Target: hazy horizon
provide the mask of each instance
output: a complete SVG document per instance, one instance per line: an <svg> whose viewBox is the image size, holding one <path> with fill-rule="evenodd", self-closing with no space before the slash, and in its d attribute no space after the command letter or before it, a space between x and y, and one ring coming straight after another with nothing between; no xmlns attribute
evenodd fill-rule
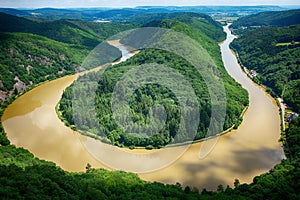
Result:
<svg viewBox="0 0 300 200"><path fill-rule="evenodd" d="M0 0L0 7L5 8L102 8L119 8L143 6L299 6L300 2L296 0L277 0L279 1L271 0L260 1L258 0L251 0L247 1L235 0L230 1L228 0L213 0L208 2L203 0L176 0L172 1L154 0L150 2L146 0L129 0L125 1L119 0L114 1L102 0L67 0L63 1L57 0L53 0L50 2L46 0L31 0L33 1L25 0Z"/></svg>

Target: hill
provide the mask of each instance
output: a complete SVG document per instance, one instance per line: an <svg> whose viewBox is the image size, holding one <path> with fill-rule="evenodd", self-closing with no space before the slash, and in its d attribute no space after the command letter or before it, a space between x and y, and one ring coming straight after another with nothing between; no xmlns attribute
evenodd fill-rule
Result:
<svg viewBox="0 0 300 200"><path fill-rule="evenodd" d="M239 18L238 20L233 22L231 26L232 29L237 29L238 33L241 33L250 30L254 28L268 26L287 26L296 24L300 24L300 9L295 9L297 10L278 11L274 11L264 12Z"/></svg>
<svg viewBox="0 0 300 200"><path fill-rule="evenodd" d="M218 42L225 40L225 34L222 29L222 25L219 23L215 21L209 16L205 14L201 14L188 12L179 12L175 13L166 13L146 14L137 16L132 19L132 20L143 24L143 27L156 27L173 28L169 26L166 24L167 20L173 21L172 20L187 24L195 29L196 29L212 39Z"/></svg>
<svg viewBox="0 0 300 200"><path fill-rule="evenodd" d="M159 148L164 146L169 143L177 143L204 138L207 132L210 120L211 110L211 105L206 84L201 76L189 62L173 53L155 49L146 49L123 63L109 67L99 79L99 84L96 94L96 110L99 122L104 135L94 125L93 117L92 117L80 107L76 108L76 113L81 113L76 120L87 122L83 126L76 126L77 130L88 135L119 146L126 146L132 148L140 146L151 148ZM144 137L140 138L126 134L118 127L111 110L111 101L113 89L120 78L135 66L137 66L149 63L160 63L174 69L182 74L189 82L192 86L198 98L200 117L200 121L196 135L192 136L188 131L192 126L185 122L185 128L181 135L177 134L180 122L180 111L179 102L170 90L158 85L152 84L137 89L131 99L131 116L134 120L136 124L132 125L129 121L123 122L128 125L125 130L134 132L137 124L143 127L147 127L149 120L148 113L151 106L162 103L168 115L166 123L164 127L159 133L154 131L149 138ZM210 23L211 18L207 16L203 19L202 15L190 13L182 13L177 15L176 19L169 19L150 22L143 27L159 27L174 30L185 34L196 40L210 55L217 66L225 86L227 106L225 125L219 130L211 134L215 135L232 126L241 123L240 115L248 102L246 91L227 74L222 62L218 42L225 38L222 27L216 22ZM71 105L73 90L73 86L67 88L60 102L60 110L63 114L63 117L68 121L68 125L75 125L72 113L73 111ZM132 34L132 37L120 41L125 44L134 44L139 41L139 36ZM151 33L144 33L143 37L151 39ZM87 75L81 78L84 80L97 75ZM84 95L76 95L85 97L85 101L93 101Z"/></svg>
<svg viewBox="0 0 300 200"><path fill-rule="evenodd" d="M105 7L93 8L79 8L65 9L50 8L28 9L24 9L0 8L0 12L3 12L7 14L34 19L58 20L61 19L74 19L88 21L100 20L117 21L126 21L134 16L152 13L163 13L186 12L202 13L214 16L232 16L236 17L268 11L274 11L287 10L287 8L276 6L140 6L133 8L109 8Z"/></svg>
<svg viewBox="0 0 300 200"><path fill-rule="evenodd" d="M24 91L28 87L44 81L53 79L67 74L74 73L75 69L79 67L82 59L88 54L88 50L86 47L67 44L59 42L37 35L26 33L6 33L0 32L0 68L1 72L0 77L0 82L1 102L6 100L14 94Z"/></svg>
<svg viewBox="0 0 300 200"><path fill-rule="evenodd" d="M58 41L70 44L84 45L92 49L102 41L108 37L122 31L136 27L137 26L132 24L114 23L101 23L87 22L76 20L69 20L65 19L54 21L39 21L35 20L35 21L24 18L14 16L3 13L0 13L0 31L5 32L22 32L35 34L43 36Z"/></svg>
<svg viewBox="0 0 300 200"><path fill-rule="evenodd" d="M287 139L290 151L286 150L287 159L283 161L268 172L254 178L251 184L241 184L237 178L234 182L234 188L219 185L217 191L208 191L204 188L201 192L196 188L192 188L188 186L182 187L179 183L166 185L156 182L147 182L142 180L135 174L118 171L113 172L100 169L95 169L87 163L86 172L76 173L68 172L64 171L51 162L44 161L34 157L31 153L24 149L10 145L0 123L0 194L3 199L99 199L196 199L209 199L213 200L218 199L281 199L283 195L286 199L297 199L299 196L299 154L300 156L299 146L300 118L292 121L287 132ZM3 106L0 110L0 117L2 114ZM292 155L293 159L288 158Z"/></svg>
<svg viewBox="0 0 300 200"><path fill-rule="evenodd" d="M119 172L111 172L101 169L94 169L87 163L86 173L72 173L64 171L53 163L40 160L26 150L10 145L7 139L0 123L0 196L4 199L110 199L280 199L284 198L289 199L298 199L300 186L299 183L299 136L300 118L292 121L287 132L287 139L290 151L285 148L287 157L282 163L277 165L267 173L261 175L254 178L252 184L245 184L241 183L237 180L234 181L235 188L227 187L220 185L216 192L208 191L204 189L199 193L198 189L187 187L183 188L179 183L175 185L165 185L160 183L154 182L153 183L140 180L137 175L131 173ZM18 33L2 33L7 39L12 38L19 42L27 38L37 38L37 40L45 40L52 44L62 47L68 47L69 44L62 44L46 38L30 34ZM0 106L0 119L5 106ZM216 42L214 42L214 49L216 49ZM20 37L22 40L14 39ZM204 40L207 37L202 35ZM33 46L35 41L31 41ZM39 48L45 50L43 46Z"/></svg>
<svg viewBox="0 0 300 200"><path fill-rule="evenodd" d="M5 101L13 95L23 91L29 87L44 81L53 79L64 75L73 73L81 69L80 65L88 54L90 50L107 38L121 31L137 26L132 24L110 23L98 23L69 20L49 21L34 21L19 17L0 13L0 68L1 72L0 77L0 102ZM114 47L106 45L110 48L114 54L120 56L120 52Z"/></svg>
<svg viewBox="0 0 300 200"><path fill-rule="evenodd" d="M259 28L248 32L242 35L232 43L232 47L238 52L242 64L250 70L254 70L258 73L255 77L256 80L271 89L271 93L275 96L279 96L283 98L286 103L296 112L300 112L300 43L299 45L300 38L300 25L292 25L294 26L278 27L269 27Z"/></svg>

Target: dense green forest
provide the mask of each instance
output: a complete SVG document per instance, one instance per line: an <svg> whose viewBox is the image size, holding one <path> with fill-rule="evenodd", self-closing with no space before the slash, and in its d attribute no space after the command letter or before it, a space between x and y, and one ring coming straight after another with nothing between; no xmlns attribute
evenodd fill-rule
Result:
<svg viewBox="0 0 300 200"><path fill-rule="evenodd" d="M293 26L277 27L269 27L259 28L248 32L242 35L232 43L232 47L236 50L243 65L249 69L256 70L258 74L254 79L270 88L271 94L282 97L287 104L296 112L300 112L300 43L299 45L300 37L300 25L291 25Z"/></svg>
<svg viewBox="0 0 300 200"><path fill-rule="evenodd" d="M240 18L232 23L231 28L235 30L233 31L236 33L243 33L256 28L258 27L271 26L276 26L274 27L283 26L288 26L296 24L300 24L300 9L296 9L298 10L278 11L262 12L257 14L245 16Z"/></svg>
<svg viewBox="0 0 300 200"><path fill-rule="evenodd" d="M77 20L73 20L63 19L55 21L35 20L31 20L24 18L9 15L0 12L0 31L5 32L19 32L30 33L40 35L58 41L70 44L81 45L89 47L89 49L92 49L101 42L111 36L115 35L115 34L125 30L131 29L139 25L135 23L119 23L115 22L109 23L102 23L88 22Z"/></svg>
<svg viewBox="0 0 300 200"><path fill-rule="evenodd" d="M2 102L10 97L19 93L25 90L29 87L44 81L49 80L79 71L84 70L80 65L83 59L88 55L89 51L88 47L81 45L68 44L49 39L44 37L28 33L10 33L0 32L0 68L1 72L0 77L0 88L1 94L0 101ZM121 55L118 49L107 45L115 55L119 56Z"/></svg>
<svg viewBox="0 0 300 200"><path fill-rule="evenodd" d="M152 26L156 27L159 25L154 24L163 20L165 21L168 20L177 20L188 24L192 27L204 33L211 38L217 41L221 41L225 38L224 32L220 31L220 29L215 29L216 27L220 27L220 23L217 22L213 20L210 16L204 14L200 14L187 12L185 13L161 13L145 14L132 17L131 20L134 22L145 24L144 26ZM162 25L159 26L163 27Z"/></svg>
<svg viewBox="0 0 300 200"><path fill-rule="evenodd" d="M18 82L13 78L17 77L28 86L34 84L60 76L62 76L74 72L75 67L80 65L81 60L87 55L88 51L86 47L82 46L71 45L55 41L41 36L25 33L8 33L0 32L0 58L1 56L0 67L1 72L0 79L2 85L0 89L5 91L9 91L13 89L16 82Z"/></svg>
<svg viewBox="0 0 300 200"><path fill-rule="evenodd" d="M300 159L299 142L300 144L300 116L291 122L286 132L286 138L289 148L285 147L285 153L287 158L268 172L254 178L252 184L244 184L234 179L234 188L220 185L215 192L204 190L200 191L196 188L184 187L179 184L171 185L165 185L161 183L143 181L135 174L118 171L112 172L101 169L95 169L87 163L86 173L73 173L64 171L51 162L44 161L34 157L30 152L22 148L17 148L10 144L2 127L2 123L0 123L0 195L1 199L284 199L300 199L300 187L299 183L300 175L299 167ZM56 48L63 51L70 61L76 63L76 59L80 58L89 47L85 47L75 54L79 56L71 60L73 56L72 49L83 44L67 44L57 43L46 38L26 33L3 33L0 35L7 36L14 39L20 37L24 39L18 41L22 44L22 40L29 42L26 38L37 38L36 40L44 40L54 46L58 45ZM31 41L33 47L29 47L30 51L39 51L46 52L50 51L40 44L39 48L34 48L35 41ZM6 103L0 107L0 120L5 107L9 102ZM289 50L290 42L281 42L279 46L285 44ZM217 63L221 61L219 56L213 57ZM229 83L234 85L236 84L231 78ZM203 41L212 36L202 37ZM61 60L62 65L67 61ZM216 48L209 53L216 52ZM235 87L232 90L227 92L230 93L234 91ZM211 43L216 47L216 42ZM148 52L141 52L146 55ZM54 55L53 58L59 58ZM128 62L137 62L133 60Z"/></svg>
<svg viewBox="0 0 300 200"><path fill-rule="evenodd" d="M147 49L134 56L127 61L120 64L109 67L100 78L95 100L89 99L88 95L76 95L77 100L82 96L84 101L91 102L95 101L97 115L99 123L101 127L101 132L97 127L92 116L94 112L85 112L83 107L77 107L76 113L83 113L77 118L76 129L85 134L94 137L121 147L124 146L132 148L139 147L146 147L147 149L160 148L171 143L177 143L202 139L206 136L210 122L211 112L211 106L210 97L205 83L202 77L192 65L182 58L172 53L161 50ZM127 72L135 66L141 65L148 63L157 63L162 64L176 70L185 77L195 91L199 107L200 122L197 129L197 133L192 133L194 118L192 113L194 102L186 102L187 110L181 110L175 95L168 89L156 84L150 84L137 89L130 98L130 119L121 116L114 116L111 108L112 102L112 94L115 86L118 81ZM227 103L226 116L224 127L220 131L228 129L234 125L238 126L241 120L240 114L248 104L247 92L231 78L226 72L223 66L217 42L219 42L224 39L224 35L221 25L217 23L211 23L208 20L198 17L203 15L193 14L188 18L188 14L184 13L177 16L176 20L169 20L155 21L145 24L144 26L169 28L181 32L185 33L198 42L207 50L217 65L225 86ZM75 126L73 115L72 103L74 90L72 86L65 91L59 104L62 115L67 121L67 125ZM166 111L167 118L163 127L159 129L158 121L154 127L158 129L147 129L150 123L148 114L151 107L156 104L162 104ZM190 120L184 121L184 127L179 130L181 112L187 116ZM121 128L117 123L115 119L116 117L120 118L126 126ZM96 75L87 75L81 79L88 77L92 77ZM133 133L142 133L143 137L139 136ZM176 82L169 81L169 84L176 84ZM185 97L189 94L181 94ZM216 131L214 135L220 133Z"/></svg>
<svg viewBox="0 0 300 200"><path fill-rule="evenodd" d="M234 188L227 186L219 185L217 191L209 191L204 188L201 192L197 188L183 187L178 183L174 185L166 185L156 182L147 182L140 179L137 175L120 171L111 172L103 169L94 169L91 165L87 164L85 173L73 173L64 171L51 162L44 161L36 158L27 150L10 145L0 123L0 196L4 199L102 199L206 199L282 199L282 197L289 199L299 199L300 195L299 189L300 167L300 151L299 147L300 117L291 122L289 128L286 132L289 149L285 148L287 158L268 172L254 178L252 184L241 184L237 178L234 182ZM4 109L2 106L0 116L1 116Z"/></svg>
<svg viewBox="0 0 300 200"><path fill-rule="evenodd" d="M44 81L49 80L79 71L84 70L81 66L81 64L92 48L93 48L107 38L121 31L137 26L133 24L111 23L98 23L68 20L50 21L43 21L39 22L0 13L0 80L0 102L6 100L13 95L23 91L29 87ZM114 57L120 57L121 53L117 48L107 45L105 47L110 49Z"/></svg>
<svg viewBox="0 0 300 200"><path fill-rule="evenodd" d="M108 7L90 8L46 8L39 8L35 9L31 8L24 9L0 8L0 12L3 12L8 14L31 19L45 19L49 20L70 19L74 19L88 21L100 20L109 21L122 21L135 20L134 18L141 15L157 13L166 13L189 12L198 13L210 15L229 16L235 16L235 17L258 13L268 11L276 11L287 10L287 8L278 6L270 6L267 5L263 6L139 6L132 8L112 8Z"/></svg>
<svg viewBox="0 0 300 200"><path fill-rule="evenodd" d="M209 191L204 188L201 190L187 186L183 187L178 183L174 185L167 185L156 182L147 182L140 179L137 175L120 171L111 172L103 169L94 169L91 165L87 164L85 173L72 173L64 171L51 162L44 161L35 157L28 151L22 148L17 148L10 144L0 122L0 194L2 199L102 199L206 199L282 199L283 195L286 199L299 199L300 195L299 191L300 165L300 151L299 147L300 117L291 122L289 128L286 132L289 148L284 147L287 158L268 172L254 178L252 184L244 184L239 182L239 180L234 180L234 188L227 186L219 185L217 191ZM6 107L1 105L0 117Z"/></svg>

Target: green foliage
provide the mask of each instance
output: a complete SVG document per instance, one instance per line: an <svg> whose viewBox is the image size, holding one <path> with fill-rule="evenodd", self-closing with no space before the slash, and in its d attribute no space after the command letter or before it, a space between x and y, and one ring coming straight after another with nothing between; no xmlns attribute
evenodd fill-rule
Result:
<svg viewBox="0 0 300 200"><path fill-rule="evenodd" d="M2 124L0 119L0 146L6 146L10 144L10 142L7 137L3 129ZM0 112L0 116L2 116L2 112Z"/></svg>
<svg viewBox="0 0 300 200"><path fill-rule="evenodd" d="M299 140L300 116L291 122L287 134L287 141L293 156L293 160L288 159L277 165L267 173L261 175L254 178L252 184L241 184L237 178L234 182L234 190L228 186L224 189L222 185L218 185L218 191L214 192L204 189L200 195L198 190L187 186L184 189L180 184L172 185L165 185L161 183L143 181L136 174L119 171L112 172L102 169L95 169L88 163L86 173L70 173L62 170L53 163L37 159L28 151L22 148L17 148L13 146L0 146L0 192L1 198L8 199L111 199L223 199L279 199L283 197L290 199L298 199L300 195L299 190L299 162Z"/></svg>
<svg viewBox="0 0 300 200"><path fill-rule="evenodd" d="M252 199L280 199L283 197L287 199L299 199L300 195L300 191L299 190L300 186L299 182L300 168L300 152L299 144L300 142L300 116L291 122L289 127L286 131L287 137L287 142L289 146L289 149L285 146L286 152L289 150L290 154L292 154L292 159L289 158L276 165L275 167L268 172L254 178L252 183L248 185L246 184L237 184L233 192L242 196L249 197ZM288 158L291 155L287 154Z"/></svg>
<svg viewBox="0 0 300 200"><path fill-rule="evenodd" d="M28 150L21 148L15 148L17 147L10 145L6 145L8 146L1 146L0 151L0 165L6 165L4 166L14 165L19 167L24 168L28 166L32 166L38 164L45 164L54 165L56 164L48 162L41 160L37 159L39 158L34 158L33 154L31 154Z"/></svg>
<svg viewBox="0 0 300 200"><path fill-rule="evenodd" d="M17 76L27 86L41 82L46 80L50 80L67 74L73 73L76 66L78 66L83 59L88 53L87 47L70 45L55 41L36 35L24 33L6 33L0 32L0 72L1 70L0 79L3 85L0 86L0 90L9 91L13 90L13 87L16 82L15 77Z"/></svg>
<svg viewBox="0 0 300 200"><path fill-rule="evenodd" d="M5 199L68 199L81 199L82 191L77 183L76 183L74 178L70 176L65 172L58 168L54 166L46 165L40 165L28 166L23 169L14 165L5 166L1 165L0 168L0 175L1 173L0 183L1 187L0 192L1 197Z"/></svg>
<svg viewBox="0 0 300 200"><path fill-rule="evenodd" d="M10 142L7 138L5 134L1 131L0 136L0 145L5 146L9 145L10 143Z"/></svg>
<svg viewBox="0 0 300 200"><path fill-rule="evenodd" d="M286 139L289 146L289 151L285 152L292 155L291 156L293 159L294 157L294 162L295 162L299 161L300 155L300 133L300 117L297 118L293 120L289 123L289 127L286 131ZM287 156L289 156L288 154Z"/></svg>
<svg viewBox="0 0 300 200"><path fill-rule="evenodd" d="M159 27L164 28L171 29L175 31L180 32L185 34L196 41L205 49L206 49L217 66L219 66L218 70L222 71L222 72L226 73L224 66L223 68L223 63L220 55L220 51L219 47L216 43L225 40L225 35L222 28L220 24L216 23L211 24L206 20L200 19L193 17L188 18L184 15L180 16L174 20L169 19L165 20L157 21L153 21L143 26L148 27Z"/></svg>
<svg viewBox="0 0 300 200"><path fill-rule="evenodd" d="M232 43L232 47L238 52L242 64L249 69L255 69L258 73L257 80L271 89L270 93L283 98L287 104L293 108L296 112L300 111L300 45L292 42L293 41L300 41L300 25L293 25L295 26L279 27L272 27L260 28L246 33L242 35ZM285 46L278 46L277 43L291 42L291 45Z"/></svg>
<svg viewBox="0 0 300 200"><path fill-rule="evenodd" d="M101 23L85 22L77 20L41 21L32 21L27 19L0 13L0 90L5 92L5 98L9 98L13 94L15 95L24 90L28 87L44 81L53 79L82 70L81 64L91 49L107 38L121 31L135 27L137 25L126 23ZM118 57L120 52L117 48L109 46L111 53L114 57ZM105 55L105 59L110 59L110 55ZM13 87L18 82L19 86Z"/></svg>
<svg viewBox="0 0 300 200"><path fill-rule="evenodd" d="M35 34L43 36L58 41L66 43L71 44L88 47L89 49L93 48L105 39L118 33L122 31L136 27L136 24L122 23L102 23L86 22L78 20L70 20L64 19L53 21L35 21L27 19L0 13L0 31L5 32L22 32Z"/></svg>
<svg viewBox="0 0 300 200"><path fill-rule="evenodd" d="M91 165L87 164L87 173L70 173L62 170L53 163L37 159L27 150L9 145L5 142L0 144L0 198L5 199L110 199L215 199L299 199L300 195L299 190L300 187L299 182L300 173L299 169L300 157L299 140L300 128L300 116L291 122L286 132L287 136L286 138L289 145L289 152L292 158L284 160L268 172L253 179L253 183L249 184L242 184L236 179L234 183L235 188L225 187L219 184L218 192L208 191L204 188L200 195L198 189L191 189L188 185L183 189L180 184L170 185L154 182L152 183L141 180L137 175L120 171L112 172L102 169L93 169ZM234 95L228 98L236 98L232 102L237 101L247 102L244 95L238 96L239 92L233 81L225 76L225 89ZM0 123L0 136L7 139ZM64 94L66 100L72 94L67 91ZM62 104L68 105L62 109L69 108L70 102L67 101ZM125 64L118 67L126 69L129 66ZM0 119L4 108L4 107L0 107ZM147 88L156 91L154 85ZM138 56L133 59L129 60L127 64L138 58ZM118 131L114 131L113 134L118 135ZM164 56L171 56L162 52ZM175 58L171 61L180 61ZM168 91L160 88L170 95ZM147 54L146 51L139 55ZM104 86L103 90L109 89ZM32 38L34 36L25 34ZM3 34L10 36L12 34ZM21 38L25 40L26 36ZM139 92L143 92L142 88Z"/></svg>
<svg viewBox="0 0 300 200"><path fill-rule="evenodd" d="M287 26L291 25L300 24L300 9L296 9L298 10L279 11L263 12L257 14L251 15L246 16L241 18L236 21L235 20L231 26L234 29L239 29L234 31L240 33L254 29L258 27L265 26Z"/></svg>
<svg viewBox="0 0 300 200"><path fill-rule="evenodd" d="M1 106L0 104L0 146L6 146L10 144L10 142L7 137L3 129L2 124L1 117L3 113L5 106L3 105Z"/></svg>
<svg viewBox="0 0 300 200"><path fill-rule="evenodd" d="M88 112L79 107L75 109L77 113L82 113L78 119L80 123L76 123L78 129L86 135L103 140L105 138L109 139L112 145L132 147L141 146L149 149L156 148L160 148L170 143L175 143L189 141L196 139L200 139L205 137L210 121L211 110L210 99L206 85L200 74L185 60L177 55L162 50L148 49L141 52L123 63L109 67L103 74L101 74L95 100L89 98L88 95L76 95L76 98L84 97L85 102L95 102L98 122L101 126L101 131L97 130L97 122L94 122L92 117L93 111ZM120 93L120 98L130 98L130 119L120 116L114 116L111 109L113 91L116 84L124 74L135 66L141 65L147 63L156 63L164 65L174 69L184 76L186 80L190 83L197 97L200 113L200 122L197 129L197 133L191 134L192 121L193 117L189 117L191 124L185 123L183 129L179 134L180 115L186 111L180 110L178 101L173 93L167 88L153 84L144 86L137 89L131 97L127 97ZM222 76L226 90L227 102L227 112L224 126L224 130L240 123L240 114L248 103L247 93L227 74L223 66L219 50L215 37L210 33L215 32L217 33L222 31L221 27L215 24L210 24L202 19L190 18L184 15L180 15L179 20L169 20L155 21L145 26L156 26L173 29L177 31L185 33L206 48L215 62ZM156 104L160 104L166 109L167 119L163 128L157 130L152 130L150 134L142 127L147 127L150 122L148 114L151 107ZM60 103L60 109L64 117L70 125L75 125L73 117L73 111L71 102L73 98L73 88L69 86L66 90ZM121 118L126 126L121 129L116 122L115 117ZM145 134L149 137L140 137L133 134L123 134L126 133L139 133L141 132ZM92 78L96 74L90 74L82 77L82 80ZM167 83L176 87L175 82L164 80ZM195 105L191 102L186 102L186 106ZM76 88L84 87L84 80L82 86L76 85ZM186 96L184 89L181 95ZM131 118L135 124L130 123ZM203 32L207 27L207 31Z"/></svg>
<svg viewBox="0 0 300 200"><path fill-rule="evenodd" d="M200 31L210 38L219 42L220 42L225 39L225 34L222 30L222 28L221 24L215 21L209 16L205 14L186 12L182 13L181 12L177 13L154 13L135 16L132 19L133 21L138 22L144 24L143 26L154 27L158 27L156 26L165 27L157 24L163 24L163 23L175 21L184 23L189 25L194 28L194 32L196 30Z"/></svg>
<svg viewBox="0 0 300 200"><path fill-rule="evenodd" d="M5 146L0 146L0 196L4 199L102 199L163 199L229 199L228 194L216 194L212 193L200 196L197 189L183 189L180 184L172 185L166 185L156 182L152 183L141 180L136 174L119 171L112 172L102 169L95 169L88 163L85 173L70 173L64 171L51 162L44 161L34 157L30 152L22 148L17 148L11 145ZM237 198L240 197L236 195L233 197ZM5 134L2 129L1 133ZM2 111L0 117L1 119Z"/></svg>
<svg viewBox="0 0 300 200"><path fill-rule="evenodd" d="M0 169L0 194L2 198L9 199L52 199L56 198L63 199L159 199L278 199L283 196L289 199L297 199L299 196L299 185L298 181L299 175L299 160L295 160L292 164L288 161L284 161L273 169L268 173L255 178L253 183L249 185L245 184L235 184L237 189L232 189L228 187L224 190L222 186L219 186L218 193L209 191L204 192L200 195L197 190L192 190L187 187L183 190L180 185L166 185L159 183L151 183L140 180L137 175L123 172L110 172L100 169L92 170L91 166L86 173L68 173L63 171L54 165L47 162L41 162L35 158L28 151L10 146L5 147L1 146ZM299 135L299 131L295 130L287 132ZM290 141L296 136L291 136ZM293 144L292 149L296 149ZM296 141L296 146L299 146Z"/></svg>

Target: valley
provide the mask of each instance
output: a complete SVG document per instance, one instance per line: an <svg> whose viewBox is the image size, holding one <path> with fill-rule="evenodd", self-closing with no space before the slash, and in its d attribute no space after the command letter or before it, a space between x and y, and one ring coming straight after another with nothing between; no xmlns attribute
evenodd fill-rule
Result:
<svg viewBox="0 0 300 200"><path fill-rule="evenodd" d="M40 9L32 10L0 9L0 24L0 70L1 123L0 128L0 196L6 199L92 199L279 199L283 197L296 200L299 195L299 126L299 57L299 10L289 10L280 6L228 7L146 7L128 9ZM157 78L172 87L181 88L181 95L191 98L177 81L183 77L195 92L198 105L193 101L184 101L186 105L199 110L199 123L194 137L187 134L190 126L187 122L194 122L190 113L182 132L180 115L187 111L180 108L181 97L169 88L150 83L135 90L129 99L130 115L136 125L131 127L126 118L124 132L120 131L120 125L115 122L116 116L111 109L110 98L115 86L137 65L147 68L152 63L156 63L146 75L156 74ZM212 72L212 80L193 69L193 59L160 49L143 47L156 40L161 32L156 32L155 38L151 36L153 28L175 31L192 39L182 43L170 34L162 38L169 44L175 41L182 46L181 51L189 55L189 50L183 46L187 44L195 55L206 55L209 59L197 59ZM134 131L150 126L152 114L157 112L155 105L162 103L166 113L166 126L158 132L159 122L152 131L149 138L137 136ZM212 115L215 106L222 107L211 98L216 94L221 96L222 86L226 94L226 99L220 98L226 108L224 123L221 127L216 125L221 116ZM175 81L161 74L166 66L181 73ZM74 104L74 98L82 102L91 102L95 110ZM91 111L95 112L98 122L103 124L103 136L95 125ZM88 88L82 95L75 90L76 80L81 80L79 88ZM282 111L278 106L276 99L282 98L287 107ZM97 82L95 89L86 81L93 76ZM119 41L115 35L123 32L124 38ZM92 16L97 16L102 22L93 22ZM89 96L87 91L95 91L95 98ZM139 29L146 30L141 37L137 34ZM223 85L217 85L213 80L222 80ZM141 67L136 73L140 77L143 71ZM125 86L132 87L131 79ZM79 118L83 126L77 124ZM193 47L199 45L201 50ZM248 75L242 70L247 69Z"/></svg>
<svg viewBox="0 0 300 200"><path fill-rule="evenodd" d="M280 121L276 104L262 89L254 85L248 77L243 73L229 47L230 41L235 37L229 31L227 26L227 39L221 46L225 66L229 73L250 92L250 104L240 127L236 130L219 137L203 142L192 144L180 158L170 165L152 172L139 174L141 178L148 180L169 183L179 182L184 185L188 185L196 187L204 187L210 189L217 187L220 182L226 185L232 185L235 178L243 182L250 182L254 176L266 171L280 161L284 156L278 140L280 136ZM99 142L86 136L82 136L64 125L58 118L55 111L55 107L66 87L77 78L73 75L49 82L34 89L19 98L7 108L2 118L4 128L13 144L28 149L40 158L55 162L64 169L70 171L85 171L86 162L97 168L103 167L110 170L113 165L117 170L136 171L147 171L147 166L152 165L147 159L148 155L156 157L163 161L169 158L178 146L167 149L157 150L154 155L146 150L134 150L128 151ZM118 158L113 162L103 163L95 157L99 150L110 157ZM216 141L214 147L205 158L199 159L200 151L205 151L204 147ZM188 165L192 165L199 169L207 169L203 173L185 169ZM224 158L231 163L228 168L224 168ZM236 166L242 170L232 171L230 166ZM206 168L206 163L215 163L211 166ZM173 174L182 174L179 178ZM32 105L30 109L26 105ZM267 120L269 125L265 125ZM254 154L258 156L249 156ZM132 162L123 162L129 160Z"/></svg>

